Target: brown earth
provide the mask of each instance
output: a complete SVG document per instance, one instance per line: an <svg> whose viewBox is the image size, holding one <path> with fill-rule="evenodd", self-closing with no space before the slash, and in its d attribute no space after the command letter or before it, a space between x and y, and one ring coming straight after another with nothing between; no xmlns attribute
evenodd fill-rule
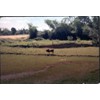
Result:
<svg viewBox="0 0 100 100"><path fill-rule="evenodd" d="M12 40L21 39L26 39L30 36L28 35L8 35L10 36L4 35L6 36L0 36L0 39L14 39Z"/></svg>

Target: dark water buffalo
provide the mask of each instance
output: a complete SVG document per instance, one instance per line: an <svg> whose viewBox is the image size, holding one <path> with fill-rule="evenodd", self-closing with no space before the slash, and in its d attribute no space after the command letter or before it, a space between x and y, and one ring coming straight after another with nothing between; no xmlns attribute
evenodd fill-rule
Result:
<svg viewBox="0 0 100 100"><path fill-rule="evenodd" d="M54 49L47 49L46 52L48 52L50 55L50 51L53 55L54 53Z"/></svg>

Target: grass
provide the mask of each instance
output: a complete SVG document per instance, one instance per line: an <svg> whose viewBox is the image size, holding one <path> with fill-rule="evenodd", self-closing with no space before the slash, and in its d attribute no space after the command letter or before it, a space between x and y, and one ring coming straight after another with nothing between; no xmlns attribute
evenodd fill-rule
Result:
<svg viewBox="0 0 100 100"><path fill-rule="evenodd" d="M26 78L13 79L15 80L2 81L2 83L57 83L61 84L68 83L97 83L98 81L98 73L94 73L93 71L97 70L99 65L98 59L96 58L92 58L92 62L90 59L90 61L86 61L87 58L85 57L83 60L85 61L82 61L82 58L76 57L71 57L70 60L68 56L68 58L64 58L67 60L65 61L64 62L60 60L61 58L60 56L59 61L56 57L57 62L56 64L47 70L43 72L38 73L34 75L25 77ZM39 60L36 65L35 67L37 67L37 65L39 61L39 65L44 65L44 63L40 63ZM51 66L52 61L54 61L53 64L55 61L55 60L53 57L52 60L50 63L48 62ZM9 66L8 69L11 71L12 69L12 67ZM24 65L23 71L24 71L26 67ZM15 72L15 68L13 68L13 69ZM90 58L89 56L88 60ZM45 59L48 60L48 58ZM28 62L24 63L27 64L27 63ZM17 70L20 71L20 69ZM63 62L61 63L58 62ZM28 69L29 70L30 66ZM10 67L10 70L9 68ZM38 69L39 71L39 68Z"/></svg>
<svg viewBox="0 0 100 100"><path fill-rule="evenodd" d="M40 46L52 45L53 42L53 45L66 44L72 43L81 44L90 44L88 45L92 44L92 41L88 41L82 40L80 42L76 41L71 41L65 40L67 41L63 40L64 41L56 40L51 40L53 41L49 40L35 40L31 39L23 40L19 40L5 39L0 39L0 44L4 46L8 46L17 47L23 46L34 47L40 47L38 46L42 47Z"/></svg>
<svg viewBox="0 0 100 100"><path fill-rule="evenodd" d="M99 77L99 48L90 46L88 47L81 47L61 48L57 48L53 49L55 50L54 56L47 56L46 50L48 47L48 46L52 45L52 41L48 40L43 40L39 41L33 40L3 40L1 41L0 39L1 47L0 51L1 53L1 75L15 74L23 72L36 71L46 68L46 66L52 66L46 70L42 72L36 73L35 75L27 76L23 78L14 79L8 80L2 80L1 83L55 83L59 84L72 83L98 83ZM91 44L91 41L64 41L54 40L53 43L57 45L69 44L73 43L80 44ZM36 48L32 45L36 45L38 44L40 46L47 46L46 48L42 48L36 47ZM30 46L27 48L19 47L23 45L28 46Z"/></svg>
<svg viewBox="0 0 100 100"><path fill-rule="evenodd" d="M23 55L1 55L1 71L2 69L1 73L2 75L7 74L17 73L29 71L34 71L39 70L45 68L45 66L49 65L47 64L52 64L57 62L61 59L58 57L52 57L54 58L50 57L41 56L37 57L39 56L33 56L29 55L31 56Z"/></svg>
<svg viewBox="0 0 100 100"><path fill-rule="evenodd" d="M85 47L82 47L78 48L67 48L59 49L55 49L55 55L66 55L66 56L70 55L68 56L72 55L76 55L76 56L80 55L87 56L85 55L89 56L87 55L94 56L99 56L99 48L97 47L87 47L83 48ZM26 48L28 49L24 48L16 47L17 48L9 47L1 46L1 50L0 48L1 53L16 53L14 54L18 53L23 54L28 54L33 55L31 54L35 55L33 54L39 54L43 55L48 54L46 52L46 48Z"/></svg>

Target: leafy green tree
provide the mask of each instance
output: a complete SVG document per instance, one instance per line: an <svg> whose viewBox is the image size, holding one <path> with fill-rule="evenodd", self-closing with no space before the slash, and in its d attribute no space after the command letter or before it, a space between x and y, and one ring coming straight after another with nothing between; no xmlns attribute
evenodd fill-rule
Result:
<svg viewBox="0 0 100 100"><path fill-rule="evenodd" d="M55 27L52 20L47 19L46 21L45 19L45 22L50 28L54 30L55 28Z"/></svg>
<svg viewBox="0 0 100 100"><path fill-rule="evenodd" d="M48 30L44 30L44 34L41 36L45 39L50 39L50 31Z"/></svg>
<svg viewBox="0 0 100 100"><path fill-rule="evenodd" d="M67 24L63 23L61 23L59 27L57 27L55 31L56 37L58 39L62 40L66 40L68 35L70 35L70 28Z"/></svg>
<svg viewBox="0 0 100 100"><path fill-rule="evenodd" d="M98 45L100 41L100 32L99 34L100 30L100 16L92 16L92 22L89 28L90 28L90 36L92 39L95 45Z"/></svg>
<svg viewBox="0 0 100 100"><path fill-rule="evenodd" d="M77 16L71 24L72 30L72 32L76 33L76 36L81 39L86 40L92 39L89 37L90 31L89 25L91 24L91 20L89 16Z"/></svg>
<svg viewBox="0 0 100 100"><path fill-rule="evenodd" d="M15 35L17 31L16 28L12 27L11 30L13 35Z"/></svg>
<svg viewBox="0 0 100 100"><path fill-rule="evenodd" d="M36 26L34 26L30 23L28 24L30 36L30 37L28 38L33 39L37 37L37 31L38 33Z"/></svg>
<svg viewBox="0 0 100 100"><path fill-rule="evenodd" d="M99 36L98 32L99 34L98 29L100 29L98 26L100 26L100 24L97 23L100 23L100 21L97 21L100 19L99 16L69 16L64 18L61 20L62 21L58 23L56 20L45 20L46 24L52 29L51 32L51 36L52 34L51 38L54 39L60 39L62 40L67 38L68 36L73 37L74 41L76 38L76 37L81 39L84 40L91 40L92 38L92 40L96 39L94 40L99 41L100 35Z"/></svg>
<svg viewBox="0 0 100 100"><path fill-rule="evenodd" d="M76 17L77 16L68 16L64 18L61 20L61 23L67 24L68 25L73 22Z"/></svg>
<svg viewBox="0 0 100 100"><path fill-rule="evenodd" d="M65 22L58 22L55 20L45 20L46 24L52 29L51 34L51 39L58 39L63 40L67 38L68 34L70 34L70 30L69 32L70 28Z"/></svg>

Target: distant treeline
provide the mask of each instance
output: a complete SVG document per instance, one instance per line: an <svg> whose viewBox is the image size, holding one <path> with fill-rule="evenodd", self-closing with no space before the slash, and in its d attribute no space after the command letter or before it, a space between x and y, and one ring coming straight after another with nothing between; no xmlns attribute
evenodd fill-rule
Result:
<svg viewBox="0 0 100 100"><path fill-rule="evenodd" d="M45 22L50 28L50 30L38 31L36 26L31 24L31 23L28 24L29 28L30 29L26 29L16 30L16 28L12 27L11 30L6 29L6 28L2 30L0 27L0 35L7 35L24 34L30 34L30 39L38 38L51 39L68 40L78 40L76 39L85 40L94 40L99 41L99 33L100 19L99 21L100 17L98 16L69 16L64 18L60 21L62 22L58 22L57 20L48 20L50 19L45 20Z"/></svg>
<svg viewBox="0 0 100 100"><path fill-rule="evenodd" d="M25 34L29 34L29 30L27 29L21 29L17 30L16 28L12 27L11 30L10 30L6 28L2 29L0 27L0 35L18 35Z"/></svg>

